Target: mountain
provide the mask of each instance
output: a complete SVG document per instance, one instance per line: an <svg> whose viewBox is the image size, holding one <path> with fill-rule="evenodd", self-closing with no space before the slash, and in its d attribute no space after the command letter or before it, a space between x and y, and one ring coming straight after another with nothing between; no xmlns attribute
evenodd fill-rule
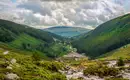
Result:
<svg viewBox="0 0 130 80"><path fill-rule="evenodd" d="M86 55L92 57L90 58L94 58L104 54L120 47L129 43L130 43L130 14L126 14L126 15L116 18L102 24L92 31L88 33L90 34L86 34L80 37L80 38L73 41L72 40L73 47L77 48L78 52L82 53L86 53Z"/></svg>
<svg viewBox="0 0 130 80"><path fill-rule="evenodd" d="M4 20L1 20L0 18L0 43L8 45L8 47L16 49L21 49L19 50L27 51L35 53L39 53L41 55L51 57L55 57L60 56L67 53L71 50L69 44L63 44L63 43L65 39L62 37L49 32L38 29L33 28L28 26L19 24L12 22Z"/></svg>
<svg viewBox="0 0 130 80"><path fill-rule="evenodd" d="M74 27L62 26L58 26L54 27L45 29L43 30L48 31L55 34L65 37L69 38L80 35L81 34L86 33L90 31L90 29L82 28L78 27Z"/></svg>

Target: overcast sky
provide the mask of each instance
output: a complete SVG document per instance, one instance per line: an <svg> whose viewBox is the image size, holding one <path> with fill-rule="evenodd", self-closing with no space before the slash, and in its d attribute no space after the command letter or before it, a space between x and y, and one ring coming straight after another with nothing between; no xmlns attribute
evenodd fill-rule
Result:
<svg viewBox="0 0 130 80"><path fill-rule="evenodd" d="M19 23L24 24L35 27L36 28L45 28L53 26L66 26L83 27L93 29L102 23L111 19L125 14L130 12L130 0L0 0L0 19L4 19L13 21Z"/></svg>

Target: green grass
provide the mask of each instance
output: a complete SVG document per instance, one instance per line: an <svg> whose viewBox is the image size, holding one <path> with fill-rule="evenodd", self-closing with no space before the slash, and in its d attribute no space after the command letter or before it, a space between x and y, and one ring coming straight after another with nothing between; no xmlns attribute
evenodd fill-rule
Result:
<svg viewBox="0 0 130 80"><path fill-rule="evenodd" d="M21 46L24 42L25 43L35 46L40 44L41 43L45 43L42 41L37 39L26 34L21 34L21 35L17 37L14 41L10 43L10 45L17 48L21 48Z"/></svg>
<svg viewBox="0 0 130 80"><path fill-rule="evenodd" d="M29 51L18 49L15 48L5 43L0 42L0 53L4 52L6 50L10 50L8 51L15 52L16 53L25 55L26 53L26 55L31 54L31 55L35 53L36 53L42 57L42 58L49 59L46 55L45 57L45 54L39 51ZM4 51L4 49L5 49L5 50Z"/></svg>
<svg viewBox="0 0 130 80"><path fill-rule="evenodd" d="M120 48L107 53L99 57L99 59L103 60L106 59L110 60L113 59L119 59L121 57L125 59L130 59L130 44L129 44L127 45L126 45Z"/></svg>
<svg viewBox="0 0 130 80"><path fill-rule="evenodd" d="M57 71L62 68L63 70L64 68L64 67L63 63L61 63L53 61L45 61L47 60L37 61L33 60L33 59L32 55L28 54L29 55L25 54L20 54L16 52L9 51L9 54L5 55L3 55L3 51L4 52L9 50L4 49L0 49L0 80L4 80L4 76L5 76L7 72L13 73L17 74L20 78L20 80L31 80L29 79L34 80L66 80L66 79L65 75L62 74ZM17 60L15 64L12 64L12 68L14 69L10 70L5 68L11 64L10 61L11 59L15 59Z"/></svg>

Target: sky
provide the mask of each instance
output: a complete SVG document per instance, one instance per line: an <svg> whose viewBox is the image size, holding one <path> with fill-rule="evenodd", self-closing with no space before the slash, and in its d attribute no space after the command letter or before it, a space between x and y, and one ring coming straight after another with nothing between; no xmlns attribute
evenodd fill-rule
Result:
<svg viewBox="0 0 130 80"><path fill-rule="evenodd" d="M65 26L78 27L82 27L90 29L94 29L95 28L99 25L107 21L122 15L126 14L130 12L130 0L0 0L0 19L3 19L12 21L17 23L24 24L31 26L35 28L39 28L41 29L56 26Z"/></svg>

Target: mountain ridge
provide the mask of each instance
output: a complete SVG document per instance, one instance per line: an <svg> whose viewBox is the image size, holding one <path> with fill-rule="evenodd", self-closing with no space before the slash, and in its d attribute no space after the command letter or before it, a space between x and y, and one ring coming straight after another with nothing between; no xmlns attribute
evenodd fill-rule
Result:
<svg viewBox="0 0 130 80"><path fill-rule="evenodd" d="M98 56L106 53L107 52L111 51L120 47L129 43L130 41L130 35L129 30L130 32L130 26L129 28L130 24L129 22L130 20L130 14L125 14L127 15L121 16L119 17L111 20L100 25L90 33L85 36L78 39L74 41L72 41L73 46L77 48L78 49L78 53L79 52L87 53L85 54L92 57L98 57Z"/></svg>

